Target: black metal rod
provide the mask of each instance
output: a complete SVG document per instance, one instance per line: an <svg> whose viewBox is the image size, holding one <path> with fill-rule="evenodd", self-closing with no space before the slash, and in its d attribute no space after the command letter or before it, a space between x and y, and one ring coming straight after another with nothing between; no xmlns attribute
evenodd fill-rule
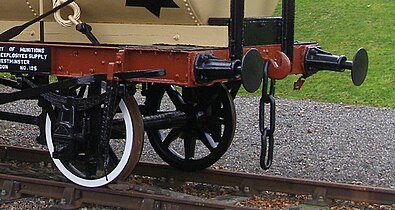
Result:
<svg viewBox="0 0 395 210"><path fill-rule="evenodd" d="M295 15L295 0L283 0L282 3L282 9L283 27L282 32L283 30L282 37L282 51L287 55L291 62L293 61L294 36Z"/></svg>
<svg viewBox="0 0 395 210"><path fill-rule="evenodd" d="M33 24L50 15L54 13L59 10L75 1L76 0L69 0L48 11L32 20L22 25L26 25L27 27Z"/></svg>
<svg viewBox="0 0 395 210"><path fill-rule="evenodd" d="M95 81L97 79L103 75L97 75L95 76L86 76L78 78L73 78L62 81L59 82L46 85L33 88L31 88L19 91L10 93L2 94L0 98L0 104L4 104L15 101L23 99L32 98L40 95L46 93L52 92L61 89L66 89L73 86L84 84L88 84Z"/></svg>
<svg viewBox="0 0 395 210"><path fill-rule="evenodd" d="M76 25L76 30L84 34L90 41L93 45L98 46L100 45L100 43L97 38L96 38L92 32L92 27L89 25L85 23L81 23Z"/></svg>
<svg viewBox="0 0 395 210"><path fill-rule="evenodd" d="M21 123L35 125L39 125L39 118L35 116L26 115L13 113L4 112L0 111L0 119L3 120L11 121Z"/></svg>
<svg viewBox="0 0 395 210"><path fill-rule="evenodd" d="M154 115L148 116L143 117L144 129L147 130L156 130L163 129L176 128L185 126L188 122L192 120L192 117L185 114L186 113L176 111L175 112L171 112Z"/></svg>
<svg viewBox="0 0 395 210"><path fill-rule="evenodd" d="M9 79L4 78L0 78L0 84L10 87L18 89L20 89L17 82Z"/></svg>
<svg viewBox="0 0 395 210"><path fill-rule="evenodd" d="M45 42L45 25L44 21L40 21L40 42L43 42L41 43Z"/></svg>
<svg viewBox="0 0 395 210"><path fill-rule="evenodd" d="M14 27L1 34L0 35L0 41L8 41L18 35L24 30L28 27L37 22L59 10L64 7L70 4L76 0L69 0L65 2L52 9L30 21L22 25Z"/></svg>
<svg viewBox="0 0 395 210"><path fill-rule="evenodd" d="M229 43L230 59L233 60L241 60L243 56L243 34L244 12L244 0L231 0L231 16L229 24Z"/></svg>
<svg viewBox="0 0 395 210"><path fill-rule="evenodd" d="M150 78L155 77L164 76L166 73L165 69L149 69L147 70L135 70L123 72L118 73L114 73L114 76L120 78L118 79L123 79L142 78Z"/></svg>

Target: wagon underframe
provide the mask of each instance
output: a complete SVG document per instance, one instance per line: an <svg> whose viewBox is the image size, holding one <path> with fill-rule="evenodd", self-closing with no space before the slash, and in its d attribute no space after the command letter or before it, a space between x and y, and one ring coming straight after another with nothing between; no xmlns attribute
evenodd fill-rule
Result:
<svg viewBox="0 0 395 210"><path fill-rule="evenodd" d="M359 86L365 80L368 64L367 52L361 48L350 62L345 56L336 56L324 51L315 43L293 42L295 1L283 0L283 14L281 18L244 18L244 0L231 0L231 18L213 18L208 21L210 25L228 26L229 44L228 48L172 45L131 46L123 45L101 45L92 33L90 26L84 23L77 23L77 29L88 37L92 44L44 43L44 27L42 27L42 42L17 42L9 41L29 25L36 23L46 16L73 2L69 0L27 23L0 34L0 72L10 73L14 79L0 78L0 84L11 87L18 91L0 93L0 105L20 100L37 100L42 110L38 116L34 116L4 111L0 112L0 119L35 125L40 127L39 143L46 144L55 164L62 173L73 182L86 187L97 187L128 176L138 162L142 150L144 131L146 131L153 148L164 161L181 170L194 171L209 167L226 152L232 141L236 125L234 99L241 85L249 92L256 92L263 81L262 94L259 110L259 127L261 132L262 146L260 164L265 170L272 164L275 126L275 103L274 94L275 80L280 80L291 74L303 75L294 88L300 88L306 78L322 70L342 71L351 68L353 83ZM146 99L143 103L137 104L135 96L139 92ZM269 122L265 122L265 114L269 114Z"/></svg>

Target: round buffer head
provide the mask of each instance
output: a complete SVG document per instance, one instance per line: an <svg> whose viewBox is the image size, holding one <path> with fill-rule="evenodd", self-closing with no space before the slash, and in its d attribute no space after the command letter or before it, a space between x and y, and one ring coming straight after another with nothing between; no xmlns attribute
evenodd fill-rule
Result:
<svg viewBox="0 0 395 210"><path fill-rule="evenodd" d="M263 60L259 51L253 48L248 51L245 55L242 60L241 69L241 75L243 87L249 92L252 93L259 89L260 85L261 85L264 71L264 64Z"/></svg>
<svg viewBox="0 0 395 210"><path fill-rule="evenodd" d="M366 50L362 48L360 48L354 56L353 61L353 63L351 71L352 80L354 84L354 85L359 86L363 83L366 77L368 68L368 55Z"/></svg>

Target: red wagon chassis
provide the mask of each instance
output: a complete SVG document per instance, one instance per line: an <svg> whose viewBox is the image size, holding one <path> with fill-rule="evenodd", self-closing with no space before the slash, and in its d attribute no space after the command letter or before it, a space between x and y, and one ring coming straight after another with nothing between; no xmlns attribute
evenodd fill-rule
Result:
<svg viewBox="0 0 395 210"><path fill-rule="evenodd" d="M26 48L45 48L50 50L50 60L45 61L50 63L50 70L45 72L54 76L67 77L78 77L90 75L105 74L111 80L114 74L140 71L147 70L164 69L165 75L156 77L131 79L132 81L141 82L150 82L177 85L187 87L192 87L208 85L221 80L213 81L207 84L203 84L197 81L194 71L195 66L196 56L200 54L210 54L222 59L229 59L229 50L226 48L216 48L185 46L124 46L98 46L76 45L54 44L9 42L5 43L0 43L0 45L15 46L22 46ZM281 53L281 48L280 44L260 46L250 46L244 49L245 52L252 48L257 49L261 55L264 61L270 61L270 65L268 70L269 78L276 79L282 79L290 74L304 74L304 57L308 48L318 46L310 42L309 44L299 44L294 46L294 57L292 65L288 58ZM18 52L20 55L24 52Z"/></svg>

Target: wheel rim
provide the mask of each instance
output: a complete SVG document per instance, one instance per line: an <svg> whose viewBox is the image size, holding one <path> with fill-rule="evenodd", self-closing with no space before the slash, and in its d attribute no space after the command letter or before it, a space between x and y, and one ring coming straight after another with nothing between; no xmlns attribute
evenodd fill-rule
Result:
<svg viewBox="0 0 395 210"><path fill-rule="evenodd" d="M117 118L117 121L123 120L122 127L125 129L124 134L125 136L122 151L119 159L112 164L116 165L110 169L112 170L97 177L84 177L84 174L79 166L73 161L73 163L69 162L65 162L59 159L53 158L54 149L52 129L52 123L48 114L47 114L45 126L47 146L54 163L63 175L71 181L79 185L87 187L97 187L105 185L115 180L126 178L132 172L140 157L142 146L142 139L143 129L141 116L139 112L137 104L134 99L128 96L124 96L120 101L118 107L120 111L122 118ZM110 150L113 151L114 147ZM114 158L112 158L113 162Z"/></svg>
<svg viewBox="0 0 395 210"><path fill-rule="evenodd" d="M147 133L150 141L154 149L163 160L172 166L179 169L187 171L194 171L203 169L209 167L222 157L229 147L233 139L235 128L235 111L233 101L227 89L221 84L214 85L209 87L201 87L184 90L183 88L182 94L176 89L170 86L160 85L155 84L147 96L146 106L148 110L148 114L156 114L162 112L182 112L186 114L190 120L184 125L167 129L153 130L148 130ZM174 107L161 107L163 101L164 95L168 95Z"/></svg>

